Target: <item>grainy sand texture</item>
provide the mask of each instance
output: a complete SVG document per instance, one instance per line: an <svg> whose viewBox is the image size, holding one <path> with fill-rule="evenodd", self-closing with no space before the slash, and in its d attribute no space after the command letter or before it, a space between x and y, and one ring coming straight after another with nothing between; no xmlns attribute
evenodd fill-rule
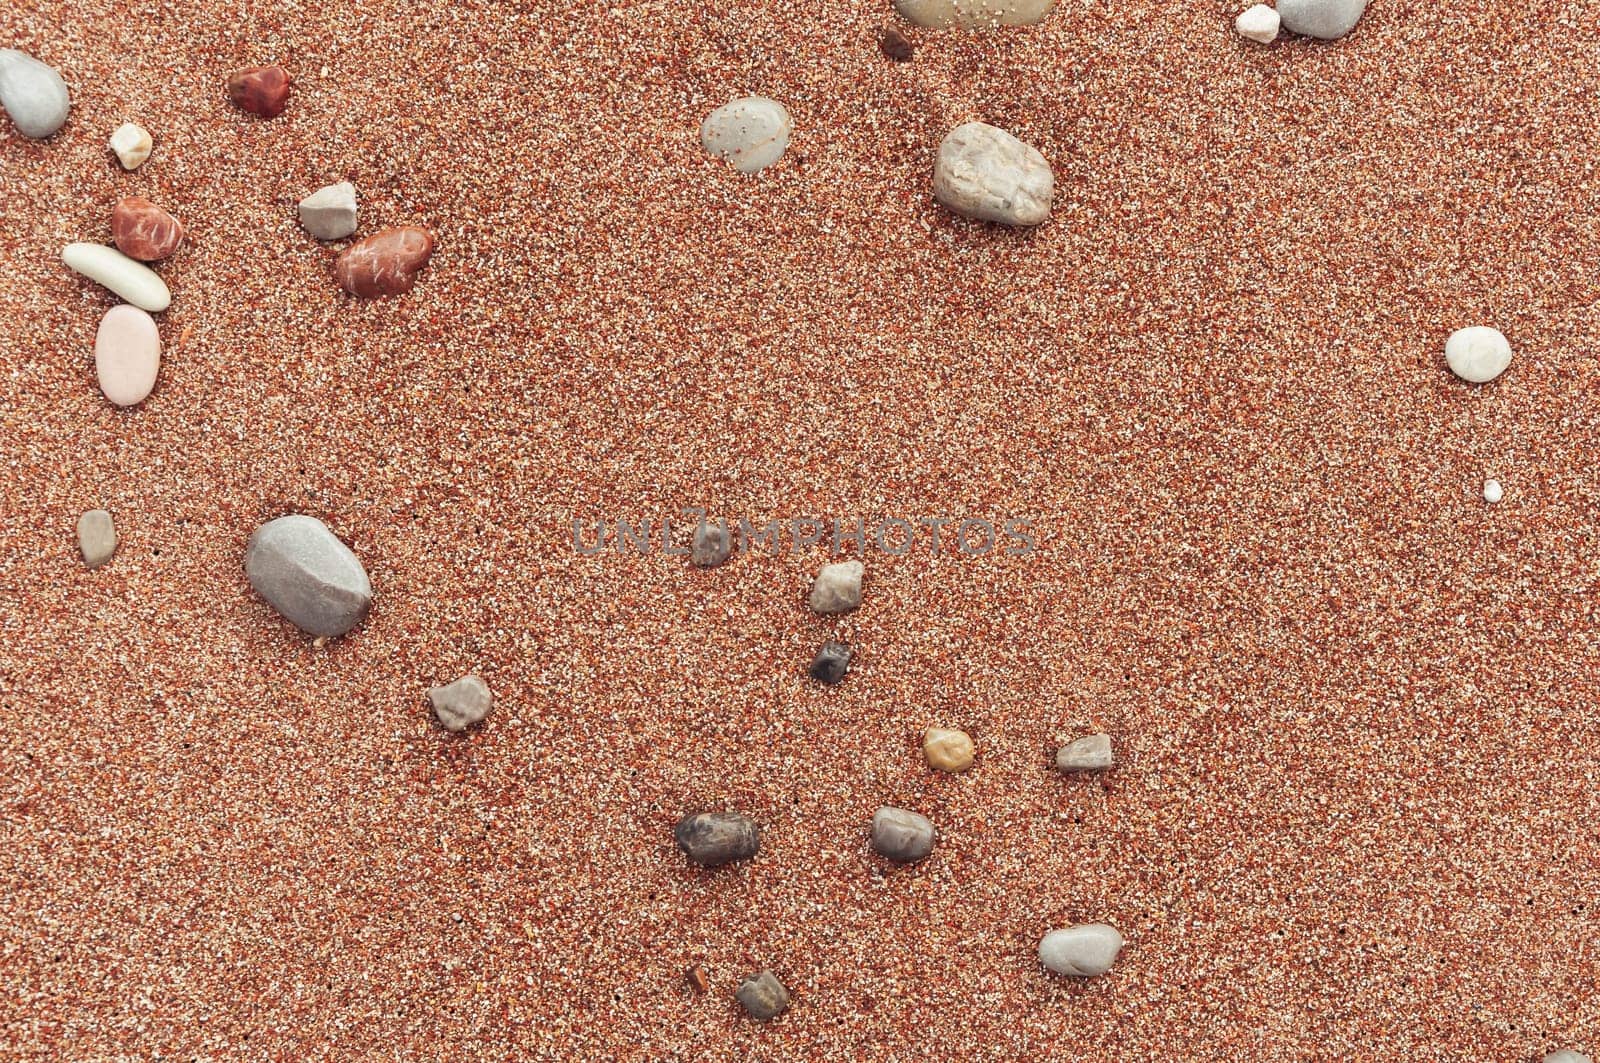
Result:
<svg viewBox="0 0 1600 1063"><path fill-rule="evenodd" d="M7 1L0 40L56 67L74 93L68 124L49 141L24 140L0 117L0 887L0 1057L10 1060L1533 1060L1557 1046L1600 1051L1600 164L1600 4L1377 0L1343 41L1245 43L1231 27L1240 3L1064 0L1042 25L991 33L917 30L883 1L563 3ZM689 505L748 519L1026 518L1039 543L1028 556L867 552L862 608L823 618L805 604L817 568L857 549L747 553L706 571L663 553L576 552L570 522L679 517ZM69 241L107 242L113 203L136 194L174 213L188 236L159 272L173 291L154 394L120 411L95 388L94 333L113 296L60 265ZM249 590L242 559L251 531L288 511L321 518L366 565L377 599L361 627L318 648ZM940 138L972 119L998 124L1038 148L1056 172L1051 219L1023 232L960 220L934 203L929 179ZM359 190L361 230L425 225L438 247L408 295L359 302L334 283L336 252L299 228L297 200L343 179ZM705 155L697 128L714 107L752 93L781 101L795 127L783 159L751 176ZM731 809L763 830L754 861L696 870L671 840L683 813ZM1108 975L1071 982L1045 972L1034 952L1047 930L1103 920L1128 940ZM898 868L867 849L869 819L884 803L926 814L941 832L930 858ZM1498 381L1468 386L1444 367L1449 332L1481 323L1505 332L1516 358ZM425 692L472 671L494 688L490 717L459 735L433 721ZM295 77L286 111L263 121L227 103L229 72L273 62ZM1054 748L1096 730L1111 734L1119 762L1099 777L1056 774ZM793 993L788 1013L758 1024L733 999L740 977L768 967ZM919 747L930 724L970 732L978 759L959 776L930 771ZM84 567L73 526L94 508L112 512L121 546L103 568ZM106 146L124 120L154 134L151 160L127 174ZM805 677L826 639L855 651L838 687ZM876 36L896 24L917 47L909 64L885 59Z"/></svg>

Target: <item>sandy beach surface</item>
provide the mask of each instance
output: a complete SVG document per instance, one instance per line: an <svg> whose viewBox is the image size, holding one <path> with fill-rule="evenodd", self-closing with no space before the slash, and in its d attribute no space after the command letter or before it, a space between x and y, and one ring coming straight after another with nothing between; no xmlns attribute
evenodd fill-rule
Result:
<svg viewBox="0 0 1600 1063"><path fill-rule="evenodd" d="M250 3L15 0L0 6L0 46L27 49L67 78L74 109L55 138L26 141L0 116L0 501L0 1057L23 1060L1531 1060L1558 1046L1600 1051L1600 365L1600 4L1377 0L1343 41L1244 43L1230 25L1241 4L1064 1L1042 26L987 34L917 30L877 3ZM678 517L694 505L737 519L1028 519L1038 548L1026 556L867 552L865 604L842 619L811 614L805 594L832 549L752 553L704 571L662 552L579 554L571 522ZM173 291L157 390L137 409L117 410L95 388L94 329L115 298L60 265L64 244L107 241L112 204L145 195L183 220L186 245L158 269ZM259 523L290 511L322 518L363 560L378 597L364 625L318 649L249 590L242 551ZM1051 220L1020 233L958 219L932 201L929 178L940 137L979 118L1035 144L1056 171ZM297 200L340 179L359 189L361 233L426 225L438 248L409 295L356 302L333 283L335 254L298 227ZM749 177L704 154L696 130L713 107L754 92L782 101L796 128L783 160ZM745 811L764 831L756 860L711 872L690 867L671 840L679 816L706 808ZM1043 970L1034 949L1050 928L1103 919L1128 940L1108 975L1070 983ZM931 858L900 869L869 852L866 823L881 803L925 813L942 833ZM1500 380L1471 387L1445 369L1444 338L1477 323L1503 330L1517 355ZM430 716L425 691L474 670L494 687L495 711L474 731L447 735ZM230 71L281 62L296 80L286 113L264 122L226 102ZM746 1018L731 994L741 976L769 967L790 987L794 1006L770 1024ZM933 774L919 752L927 725L964 727L979 749L969 773ZM1055 746L1106 730L1119 764L1100 778L1054 773ZM82 511L112 511L122 543L109 565L86 571L72 529ZM155 135L152 160L125 174L105 142L128 119ZM857 653L839 687L808 682L804 667L829 637ZM898 24L917 47L912 63L886 60L876 34Z"/></svg>

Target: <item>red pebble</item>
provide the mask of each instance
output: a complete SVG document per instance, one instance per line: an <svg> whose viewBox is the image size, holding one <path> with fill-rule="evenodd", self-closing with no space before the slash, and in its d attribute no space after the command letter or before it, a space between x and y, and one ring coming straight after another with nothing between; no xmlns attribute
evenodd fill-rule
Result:
<svg viewBox="0 0 1600 1063"><path fill-rule="evenodd" d="M281 67L275 65L248 68L236 72L229 77L227 84L227 96L240 109L264 118L274 118L283 112L290 93L291 80L289 74Z"/></svg>
<svg viewBox="0 0 1600 1063"><path fill-rule="evenodd" d="M417 274L428 262L435 244L431 232L421 227L406 226L383 231L356 242L338 257L335 268L338 281L350 294L365 298L402 294L411 291Z"/></svg>
<svg viewBox="0 0 1600 1063"><path fill-rule="evenodd" d="M130 197L120 200L114 207L111 225L114 243L125 255L141 261L152 262L167 258L177 250L183 238L183 229L180 222L166 211L144 198Z"/></svg>

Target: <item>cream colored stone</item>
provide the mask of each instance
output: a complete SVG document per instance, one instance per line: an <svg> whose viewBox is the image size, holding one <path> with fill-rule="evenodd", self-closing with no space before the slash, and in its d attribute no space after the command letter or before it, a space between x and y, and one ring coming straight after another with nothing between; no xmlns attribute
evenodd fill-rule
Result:
<svg viewBox="0 0 1600 1063"><path fill-rule="evenodd" d="M896 8L900 15L916 25L933 28L954 27L968 29L1002 26L1021 26L1035 24L1043 20L1054 7L1055 0L896 0Z"/></svg>
<svg viewBox="0 0 1600 1063"><path fill-rule="evenodd" d="M934 198L947 208L967 217L1014 226L1033 226L1048 219L1053 193L1053 173L1041 153L1009 132L979 121L963 124L947 134L939 146L933 181Z"/></svg>
<svg viewBox="0 0 1600 1063"><path fill-rule="evenodd" d="M1505 336L1497 330L1483 326L1475 326L1457 330L1447 340L1445 354L1448 366L1458 377L1472 383L1485 383L1493 380L1503 373L1512 360L1512 350Z"/></svg>
<svg viewBox="0 0 1600 1063"><path fill-rule="evenodd" d="M927 763L934 769L950 773L958 773L967 770L974 762L975 750L973 740L962 730L931 727L924 732L923 750Z"/></svg>
<svg viewBox="0 0 1600 1063"><path fill-rule="evenodd" d="M149 159L153 149L153 141L151 135L142 127L134 123L124 123L113 132L109 140L109 145L124 169L131 171L136 169Z"/></svg>
<svg viewBox="0 0 1600 1063"><path fill-rule="evenodd" d="M1086 771L1100 771L1110 768L1113 763L1113 754L1111 741L1108 735L1101 733L1078 739L1059 749L1056 759L1056 767L1063 772Z"/></svg>
<svg viewBox="0 0 1600 1063"><path fill-rule="evenodd" d="M158 313L167 309L171 301L170 291L160 277L147 267L112 247L84 242L68 244L62 253L62 262L70 268L107 288L128 302L150 313Z"/></svg>
<svg viewBox="0 0 1600 1063"><path fill-rule="evenodd" d="M1265 4L1256 4L1238 15L1235 21L1235 29L1239 35L1249 40L1263 44L1270 44L1277 38L1280 28L1280 17L1275 9Z"/></svg>
<svg viewBox="0 0 1600 1063"><path fill-rule="evenodd" d="M134 306L122 304L107 310L98 328L95 345L95 359L98 384L106 398L117 406L128 407L142 402L151 392L156 382L160 363L160 337L155 321L148 313Z"/></svg>

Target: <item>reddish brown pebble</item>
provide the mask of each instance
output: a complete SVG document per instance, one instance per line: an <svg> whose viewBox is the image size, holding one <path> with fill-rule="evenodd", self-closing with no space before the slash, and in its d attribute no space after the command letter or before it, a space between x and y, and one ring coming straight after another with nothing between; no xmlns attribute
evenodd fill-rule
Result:
<svg viewBox="0 0 1600 1063"><path fill-rule="evenodd" d="M891 60L899 63L910 62L914 55L914 45L899 31L891 27L883 30L879 40L880 47L884 55Z"/></svg>
<svg viewBox="0 0 1600 1063"><path fill-rule="evenodd" d="M685 976L691 989L698 995L703 995L709 991L709 982L707 973L703 967L696 965L686 969Z"/></svg>
<svg viewBox="0 0 1600 1063"><path fill-rule="evenodd" d="M152 262L167 258L177 250L183 238L183 229L179 221L167 212L145 198L127 197L117 203L112 214L112 231L114 243L119 250L130 257L141 261Z"/></svg>
<svg viewBox="0 0 1600 1063"><path fill-rule="evenodd" d="M341 254L336 263L336 274L339 284L353 295L366 298L404 294L414 287L416 273L428 263L434 244L432 234L424 228L407 226L383 231L359 241Z"/></svg>
<svg viewBox="0 0 1600 1063"><path fill-rule="evenodd" d="M290 92L291 78L282 67L273 65L248 68L236 72L229 77L227 84L227 95L232 102L244 111L266 118L276 117L284 111Z"/></svg>

